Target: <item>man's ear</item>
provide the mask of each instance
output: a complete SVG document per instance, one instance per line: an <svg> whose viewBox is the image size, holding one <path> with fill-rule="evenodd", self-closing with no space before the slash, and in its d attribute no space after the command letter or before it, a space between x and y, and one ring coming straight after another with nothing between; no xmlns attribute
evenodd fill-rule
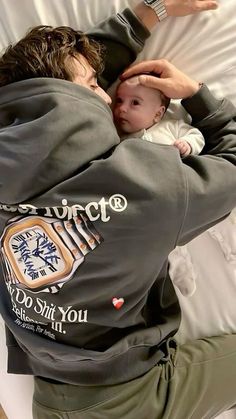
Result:
<svg viewBox="0 0 236 419"><path fill-rule="evenodd" d="M164 114L166 109L164 105L163 105L159 107L155 115L154 120L155 123L159 122L162 118Z"/></svg>

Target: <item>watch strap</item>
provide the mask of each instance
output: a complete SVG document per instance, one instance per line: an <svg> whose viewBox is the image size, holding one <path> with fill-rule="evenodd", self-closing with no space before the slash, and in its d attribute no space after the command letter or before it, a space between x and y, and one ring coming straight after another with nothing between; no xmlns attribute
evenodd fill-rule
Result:
<svg viewBox="0 0 236 419"><path fill-rule="evenodd" d="M168 17L167 11L163 0L154 0L151 3L144 0L144 4L152 8L155 12L159 20L160 21L164 20L167 16Z"/></svg>

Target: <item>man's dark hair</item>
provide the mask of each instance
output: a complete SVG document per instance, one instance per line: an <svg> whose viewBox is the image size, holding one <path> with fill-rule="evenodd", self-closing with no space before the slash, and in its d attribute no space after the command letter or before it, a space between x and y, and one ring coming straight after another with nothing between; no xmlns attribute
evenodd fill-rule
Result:
<svg viewBox="0 0 236 419"><path fill-rule="evenodd" d="M55 78L73 81L75 69L72 58L78 58L78 54L83 55L98 74L102 72L103 68L103 58L104 48L97 42L91 39L80 31L73 30L72 28L64 26L54 28L51 26L41 26L35 27L26 34L27 35L14 45L10 45L0 59L0 87L17 81L39 77L44 77Z"/></svg>

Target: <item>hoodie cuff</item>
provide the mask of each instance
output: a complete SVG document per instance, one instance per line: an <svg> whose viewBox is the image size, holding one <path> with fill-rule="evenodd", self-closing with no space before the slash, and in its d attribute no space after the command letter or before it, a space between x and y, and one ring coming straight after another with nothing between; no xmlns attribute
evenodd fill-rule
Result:
<svg viewBox="0 0 236 419"><path fill-rule="evenodd" d="M132 35L143 48L143 46L146 40L151 34L147 27L143 25L141 21L131 9L127 8L120 13L118 13L118 16L125 18L125 19L128 24L132 29Z"/></svg>
<svg viewBox="0 0 236 419"><path fill-rule="evenodd" d="M221 104L223 100L219 100L214 97L208 88L204 83L200 88L198 92L191 97L183 100L181 102L182 105L188 113L192 116L192 120L195 122L201 121L203 119L216 112Z"/></svg>

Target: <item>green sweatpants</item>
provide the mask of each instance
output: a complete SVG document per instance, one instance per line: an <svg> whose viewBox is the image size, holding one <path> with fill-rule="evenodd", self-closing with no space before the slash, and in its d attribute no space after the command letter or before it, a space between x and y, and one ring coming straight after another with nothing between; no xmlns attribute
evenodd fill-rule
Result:
<svg viewBox="0 0 236 419"><path fill-rule="evenodd" d="M33 419L40 419L208 419L213 418L222 412L236 405L236 334L197 340L178 347L173 339L169 341L169 356L143 376L124 384L106 387L95 387L91 388L62 384L53 384L35 377L35 391L33 405Z"/></svg>

